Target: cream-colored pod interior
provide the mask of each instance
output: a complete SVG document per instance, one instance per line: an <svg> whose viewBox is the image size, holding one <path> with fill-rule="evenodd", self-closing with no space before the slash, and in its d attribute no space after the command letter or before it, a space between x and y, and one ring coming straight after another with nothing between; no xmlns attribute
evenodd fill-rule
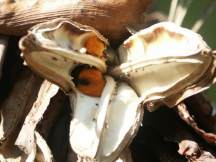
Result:
<svg viewBox="0 0 216 162"><path fill-rule="evenodd" d="M162 22L140 31L129 38L119 47L119 55L120 65L112 70L112 74L117 77L128 81L140 96L143 101L163 100L170 107L174 106L185 98L190 96L203 90L208 86L213 83L212 77L214 76L214 70L213 63L215 59L209 48L203 40L201 36L187 29L178 26L169 22ZM202 86L198 83L205 77L209 77L209 80ZM207 76L204 75L211 69L213 73ZM165 100L173 95L177 95L173 99ZM188 90L196 87L196 89L188 93Z"/></svg>
<svg viewBox="0 0 216 162"><path fill-rule="evenodd" d="M110 77L106 77L106 84L100 98L96 97L90 97L83 94L79 92L71 96L71 103L73 110L73 118L71 122L70 129L70 141L71 145L74 150L78 155L87 159L94 159L103 162L107 162L115 160L134 137L139 127L142 120L143 111L140 107L138 97L136 93L128 84L124 83L117 83Z"/></svg>

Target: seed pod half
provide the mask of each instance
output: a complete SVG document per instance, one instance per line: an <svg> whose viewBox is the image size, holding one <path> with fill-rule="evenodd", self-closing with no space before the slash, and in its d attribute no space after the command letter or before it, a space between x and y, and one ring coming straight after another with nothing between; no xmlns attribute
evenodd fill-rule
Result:
<svg viewBox="0 0 216 162"><path fill-rule="evenodd" d="M149 101L160 100L166 103L170 107L172 107L186 98L204 90L214 83L215 71L215 55L212 54L210 49L200 35L189 30L178 26L169 22L162 22L140 31L133 35L122 44L119 49L119 57L121 64L112 71L113 75L129 81L130 83L141 97L141 100Z"/></svg>
<svg viewBox="0 0 216 162"><path fill-rule="evenodd" d="M39 24L35 26L29 31L28 35L22 38L19 45L22 52L23 57L28 65L35 71L40 74L40 75L57 84L66 92L70 92L74 85L72 81L73 78L70 75L71 71L78 65L86 65L97 68L101 73L105 72L107 68L105 63L106 59L105 51L108 45L108 41L100 34L94 29L88 26L82 25L75 22L70 22L63 19L56 19L49 22Z"/></svg>
<svg viewBox="0 0 216 162"><path fill-rule="evenodd" d="M70 142L73 149L78 155L86 159L96 160L102 162L110 162L118 158L120 154L123 150L131 141L135 135L142 119L143 111L139 106L138 97L136 93L130 86L125 83L116 83L112 78L107 76L106 79L106 84L103 90L101 97L91 97L79 92L79 91L71 96L71 102L73 110L73 119L70 126Z"/></svg>

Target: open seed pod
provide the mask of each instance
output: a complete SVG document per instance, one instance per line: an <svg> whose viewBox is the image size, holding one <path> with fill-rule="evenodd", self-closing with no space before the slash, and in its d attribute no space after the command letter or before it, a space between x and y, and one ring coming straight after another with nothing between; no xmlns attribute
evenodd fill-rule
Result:
<svg viewBox="0 0 216 162"><path fill-rule="evenodd" d="M139 127L142 120L143 110L139 107L138 97L136 93L130 86L125 83L116 83L112 78L107 76L106 79L106 84L103 90L101 97L91 97L77 91L76 94L72 94L71 98L71 102L73 110L73 119L70 126L70 142L73 149L84 161L90 161L111 162L118 158L123 149L128 145L135 135L137 130Z"/></svg>
<svg viewBox="0 0 216 162"><path fill-rule="evenodd" d="M201 36L187 29L178 26L169 22L162 22L140 31L133 35L122 44L119 49L119 57L121 65L113 69L112 73L114 76L119 77L128 81L141 97L141 100L148 101L161 101L165 103L170 107L172 107L184 99L205 89L215 82L215 73L216 61L215 56L203 40Z"/></svg>
<svg viewBox="0 0 216 162"><path fill-rule="evenodd" d="M23 56L28 66L38 73L42 76L55 83L61 87L65 92L69 92L73 89L74 85L72 81L70 74L75 67L79 65L87 65L93 67L97 69L101 72L105 72L107 68L105 62L107 57L105 53L108 43L106 39L94 29L90 27L79 24L74 22L70 22L63 19L55 19L55 20L45 23L40 24L35 26L29 31L28 35L22 38L19 45Z"/></svg>

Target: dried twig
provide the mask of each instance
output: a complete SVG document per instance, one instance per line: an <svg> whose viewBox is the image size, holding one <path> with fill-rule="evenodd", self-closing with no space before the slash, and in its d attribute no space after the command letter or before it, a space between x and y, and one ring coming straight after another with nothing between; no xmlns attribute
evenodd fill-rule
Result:
<svg viewBox="0 0 216 162"><path fill-rule="evenodd" d="M209 143L214 144L216 144L216 135L212 133L208 133L203 130L204 129L199 128L197 124L193 118L191 116L187 109L186 105L183 103L182 103L177 106L177 112L182 120L183 120L197 132L203 139Z"/></svg>
<svg viewBox="0 0 216 162"><path fill-rule="evenodd" d="M216 0L212 0L209 4L208 6L203 12L194 24L192 28L193 31L198 32L204 24L209 15L210 15L216 10L214 10L216 6Z"/></svg>
<svg viewBox="0 0 216 162"><path fill-rule="evenodd" d="M168 20L170 21L174 21L175 16L176 12L176 9L178 4L178 0L172 0L171 3L170 7Z"/></svg>
<svg viewBox="0 0 216 162"><path fill-rule="evenodd" d="M174 20L175 23L180 26L182 25L182 21L183 22L189 8L191 3L192 3L192 0L180 0L176 10L176 14Z"/></svg>

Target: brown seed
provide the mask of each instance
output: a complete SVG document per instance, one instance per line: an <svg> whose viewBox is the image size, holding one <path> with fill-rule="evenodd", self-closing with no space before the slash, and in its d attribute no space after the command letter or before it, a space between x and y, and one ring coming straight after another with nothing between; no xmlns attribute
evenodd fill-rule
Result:
<svg viewBox="0 0 216 162"><path fill-rule="evenodd" d="M101 96L103 89L105 85L105 81L101 72L98 70L94 68L90 68L86 69L82 69L79 74L78 78L78 82L77 87L81 92L87 95L97 97Z"/></svg>

